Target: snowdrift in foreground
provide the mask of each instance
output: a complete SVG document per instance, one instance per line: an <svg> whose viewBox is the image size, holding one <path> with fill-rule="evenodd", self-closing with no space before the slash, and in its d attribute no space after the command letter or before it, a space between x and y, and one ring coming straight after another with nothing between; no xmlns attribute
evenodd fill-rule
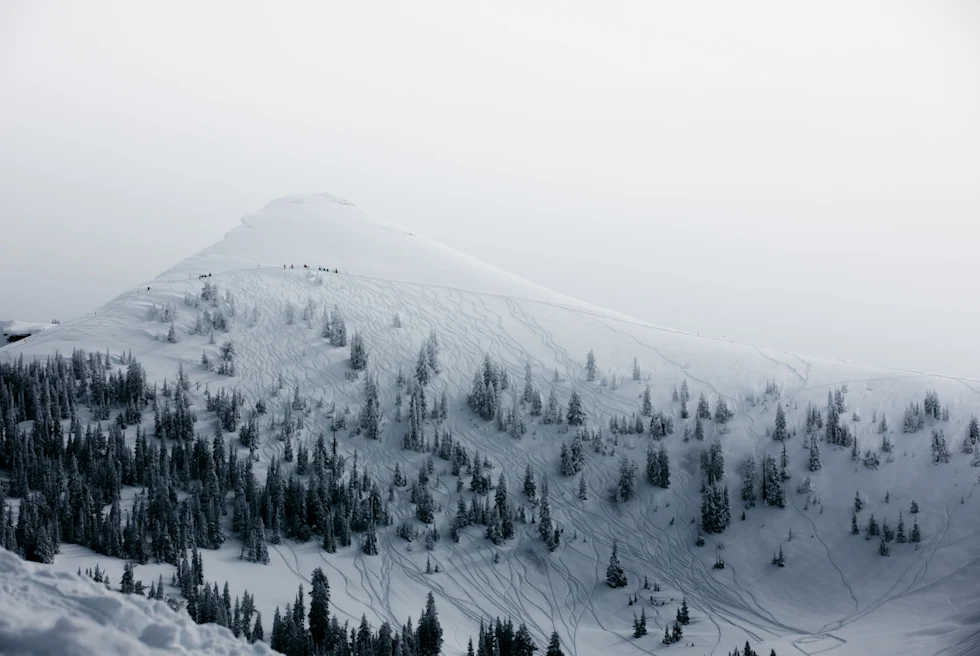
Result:
<svg viewBox="0 0 980 656"><path fill-rule="evenodd" d="M111 591L88 579L26 562L9 552L0 549L0 653L8 656L57 654L62 655L121 655L206 653L211 654L272 654L264 643L249 645L235 638L229 630L215 625L196 625L186 614L173 612L165 603Z"/></svg>
<svg viewBox="0 0 980 656"><path fill-rule="evenodd" d="M42 332L51 328L58 324L50 323L36 323L13 320L7 320L5 321L0 321L0 332L3 336L5 341L10 338L21 338Z"/></svg>

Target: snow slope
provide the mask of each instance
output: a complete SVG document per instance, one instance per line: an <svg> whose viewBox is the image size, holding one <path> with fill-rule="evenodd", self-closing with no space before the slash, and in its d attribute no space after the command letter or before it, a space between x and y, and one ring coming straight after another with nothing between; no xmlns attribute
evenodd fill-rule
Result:
<svg viewBox="0 0 980 656"><path fill-rule="evenodd" d="M397 621L417 616L426 592L433 589L446 635L446 653L461 653L482 617L499 616L526 622L541 644L557 628L568 653L652 654L669 650L658 640L683 595L689 599L694 620L671 653L724 654L747 639L762 653L896 654L980 654L980 522L977 471L960 448L970 415L980 412L980 382L803 356L672 331L563 297L362 212L346 201L320 194L278 199L231 231L223 240L87 315L0 350L0 357L41 356L73 349L133 351L153 380L173 379L179 363L200 386L195 405L203 410L202 388L238 387L248 398L279 406L277 378L283 376L287 400L295 384L312 408L303 437L310 442L329 422L317 399L358 410L363 385L347 379L349 350L332 348L319 336L320 313L337 305L368 344L386 418L381 442L339 435L344 452L358 455L360 465L387 482L397 462L413 477L424 456L400 450L406 424L394 422L394 379L400 366L410 372L424 337L434 328L440 339L443 371L432 383L433 393L448 392L452 412L447 426L469 449L476 448L507 474L515 503L526 464L550 478L553 517L566 530L561 548L549 555L532 526L519 526L519 538L497 549L472 527L457 545L444 538L430 557L444 572L425 576L426 551L382 530L380 556L367 557L355 547L329 556L315 543L270 546L272 562L267 566L240 563L235 543L204 554L206 577L261 592L255 602L265 618L290 599L318 565L330 578L333 608L342 618ZM637 499L619 505L610 500L621 456L632 458L643 471L648 436L620 436L613 456L587 455L588 502L576 498L577 480L560 477L557 455L564 436L557 427L532 424L523 440L515 440L468 412L464 399L484 352L503 362L519 387L526 360L544 394L553 386L564 404L574 388L583 397L592 424L605 427L610 417L636 413L644 386L651 385L655 409L674 413L679 432L668 439L673 485L666 491L641 483ZM737 413L724 435L709 421L707 440L721 439L733 502L733 525L700 549L693 544L699 504L698 442L684 443L670 390L684 381L712 402L724 397ZM824 469L810 475L801 434L807 403L824 408L829 390L847 385L845 421L856 431L862 452L881 444L873 417L887 417L896 451L876 472L851 461L849 453L821 443ZM780 453L765 431L773 424L776 400L763 394L769 381L779 384L791 428L801 432L787 443L791 471L786 509L754 507L740 520L738 464L748 456ZM199 273L232 294L238 307L229 333L238 351L238 375L230 379L205 371L198 364L208 338L191 335L195 312L183 305L184 294L200 292ZM922 545L893 545L891 558L879 557L876 542L848 534L855 490L869 502L867 511L894 524L913 498L921 507ZM953 451L949 465L931 464L928 430L909 435L900 432L903 409L932 388L951 409L951 422L939 422ZM118 581L122 566L69 546L53 568L66 571L98 561ZM455 479L446 472L433 483L442 530L456 505ZM647 603L651 636L634 641L626 592L637 592ZM611 590L603 579L613 540L631 580L628 590ZM148 319L151 305L175 304L179 343L164 340L169 325ZM583 363L593 348L603 377L620 380L619 388L586 382ZM645 574L664 586L652 607L641 585ZM412 514L404 490L397 491L396 522ZM283 446L270 436L262 448L262 468ZM794 489L808 474L814 483L811 504ZM771 566L771 553L782 544L788 567ZM198 431L213 433L215 421L203 412ZM312 301L318 318L305 323L300 312ZM634 357L641 363L642 382L629 378ZM296 308L295 324L285 322L287 302ZM726 569L712 570L716 554L725 556ZM397 312L404 327L392 327Z"/></svg>
<svg viewBox="0 0 980 656"><path fill-rule="evenodd" d="M0 652L6 656L39 655L90 656L155 656L165 654L273 654L264 643L248 645L236 639L228 629L214 625L196 625L185 613L177 614L161 601L152 601L133 595L123 595L108 590L88 578L23 561L15 555L0 548Z"/></svg>

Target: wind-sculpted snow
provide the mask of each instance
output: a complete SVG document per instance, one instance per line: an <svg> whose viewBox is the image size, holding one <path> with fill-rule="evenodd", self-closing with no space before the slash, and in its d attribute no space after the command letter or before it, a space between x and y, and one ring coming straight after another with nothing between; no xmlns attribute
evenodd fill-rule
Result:
<svg viewBox="0 0 980 656"><path fill-rule="evenodd" d="M107 590L88 578L23 561L14 554L0 549L0 654L7 656L41 656L52 655L75 656L156 656L166 654L272 654L264 643L248 644L236 639L228 629L214 625L197 625L184 613L173 612L165 603Z"/></svg>
<svg viewBox="0 0 980 656"><path fill-rule="evenodd" d="M130 351L146 366L150 380L173 379L179 363L190 376L196 408L203 409L203 388L237 387L251 403L263 398L277 417L296 386L311 409L301 439L311 443L320 431L329 432L328 407L359 409L364 379L349 381L349 350L331 347L320 335L322 314L336 305L369 346L369 373L378 377L384 420L379 442L338 432L341 450L386 484L398 462L411 479L426 456L400 449L407 422L394 422L395 378L400 366L409 375L429 330L438 334L442 372L432 380L429 399L446 392L451 405L447 427L470 451L476 449L507 475L513 503L531 506L519 491L526 465L550 479L552 516L564 532L560 548L549 554L532 524L518 526L518 537L497 548L472 526L455 545L446 535L458 494L447 463L437 459L432 491L442 509L436 521L444 536L432 553L396 537L393 527L379 532L380 555L367 557L355 547L329 555L316 542L271 545L269 566L244 564L233 539L220 550L203 552L206 577L252 591L264 618L286 604L317 566L331 579L332 609L341 619L404 622L431 588L436 595L448 653L461 653L483 617L507 617L526 622L540 645L556 629L571 654L725 653L749 639L759 653L915 654L974 654L980 652L980 521L977 471L960 448L970 415L980 412L980 383L817 358L684 334L564 298L366 214L331 196L301 196L276 200L217 243L152 281L131 289L94 313L2 349L0 357L39 356L79 349ZM636 499L623 504L611 501L621 455L643 467L649 435L619 435L610 455L587 454L588 502L577 498L577 478L562 478L557 463L564 430L532 422L520 441L471 414L464 401L484 352L506 365L514 388L500 396L507 408L522 387L525 361L546 398L552 386L564 404L574 388L582 398L591 426L606 428L610 417L636 414L645 385L650 385L655 409L674 414L678 432L667 438L672 486L665 491L641 481ZM895 451L874 472L851 460L850 451L821 443L823 469L809 473L802 426L807 403L825 408L828 392L846 384L847 411L841 418L857 435L861 452L881 445L874 417L887 416ZM205 336L190 335L197 311L183 305L185 293L197 294L206 273L223 294L230 291L237 309L228 333L238 352L236 377L207 372L198 364L203 351L216 352ZM751 507L742 522L738 467L748 456L779 455L779 445L766 436L781 402L789 419L787 508ZM729 529L695 547L701 481L697 451L717 438L722 444L734 510ZM850 534L851 505L857 489L876 515L893 523L914 498L921 510L922 544L894 545L890 558L878 556L876 543ZM952 416L941 424L953 451L950 464L932 465L928 431L901 433L902 412L928 390L936 390ZM701 391L715 404L724 398L736 414L724 430L708 421L706 442L687 441L670 392L686 380L692 391L691 412ZM694 618L680 644L666 648L660 638L685 595ZM604 570L614 540L630 581L626 590L606 586ZM628 594L637 593L650 619L650 636L633 640ZM169 324L149 320L149 308L170 303L177 307L177 344L165 340ZM257 476L284 448L271 431L264 431ZM69 571L98 559L72 547L53 567ZM606 385L585 381L585 354L593 348ZM412 516L405 489L396 489L395 524ZM795 488L808 475L813 481L810 503ZM782 545L787 567L773 567L770 555ZM661 592L642 589L644 576L661 584ZM633 358L641 365L642 381L631 380ZM308 302L317 310L309 324L301 318ZM122 567L100 560L117 581ZM295 306L295 323L287 325L285 304ZM780 399L765 394L767 383L779 385ZM209 417L197 429L207 435L216 425ZM425 575L427 556L442 572ZM712 569L717 554L725 557L725 570Z"/></svg>

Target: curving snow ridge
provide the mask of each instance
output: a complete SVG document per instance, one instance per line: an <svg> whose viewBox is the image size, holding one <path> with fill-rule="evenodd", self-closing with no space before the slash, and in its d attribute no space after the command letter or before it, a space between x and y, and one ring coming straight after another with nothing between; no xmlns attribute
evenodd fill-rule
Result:
<svg viewBox="0 0 980 656"><path fill-rule="evenodd" d="M0 549L0 653L10 656L53 654L79 656L129 656L202 653L215 654L274 654L264 643L248 644L235 638L229 630L215 625L197 625L184 613L177 614L160 601L151 601L135 595L125 595L109 590L89 579L23 561L14 554Z"/></svg>
<svg viewBox="0 0 980 656"><path fill-rule="evenodd" d="M391 281L460 288L471 291L567 303L582 307L582 302L556 293L359 209L352 202L325 193L287 196L274 200L257 213L244 217L241 225L228 232L222 240L161 275L158 280L259 266L323 267Z"/></svg>

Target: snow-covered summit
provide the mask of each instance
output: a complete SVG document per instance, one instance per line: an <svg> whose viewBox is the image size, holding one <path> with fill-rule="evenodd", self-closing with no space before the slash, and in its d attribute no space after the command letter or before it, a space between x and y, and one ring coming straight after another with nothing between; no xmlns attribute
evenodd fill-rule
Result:
<svg viewBox="0 0 980 656"><path fill-rule="evenodd" d="M242 219L241 225L228 232L222 240L161 275L158 281L250 267L321 267L361 276L417 284L460 288L464 290L572 304L583 306L581 302L558 294L358 208L351 201L326 193L288 195L272 201L261 210Z"/></svg>

